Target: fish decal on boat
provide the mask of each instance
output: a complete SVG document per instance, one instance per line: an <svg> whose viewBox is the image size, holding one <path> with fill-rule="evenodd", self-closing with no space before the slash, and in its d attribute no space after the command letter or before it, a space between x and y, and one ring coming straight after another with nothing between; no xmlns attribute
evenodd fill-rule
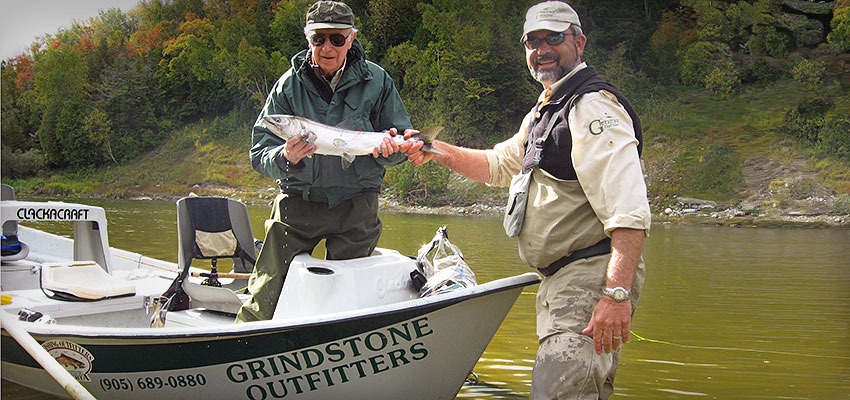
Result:
<svg viewBox="0 0 850 400"><path fill-rule="evenodd" d="M42 347L63 367L74 377L79 381L84 382L91 382L90 373L93 366L94 356L85 347L73 342L65 340L50 340L42 343Z"/></svg>
<svg viewBox="0 0 850 400"><path fill-rule="evenodd" d="M76 359L65 354L62 354L58 357L56 357L57 362L61 365L67 368L68 367L75 368L73 369L81 368L85 365Z"/></svg>
<svg viewBox="0 0 850 400"><path fill-rule="evenodd" d="M387 132L375 132L347 129L342 126L331 126L316 122L303 117L279 114L263 116L263 123L275 135L285 140L299 136L311 146L318 146L316 153L325 155L340 156L343 160L343 167L347 168L354 160L355 156L372 154L373 149L380 146L384 138L389 136ZM420 140L426 142L421 151L437 154L443 154L431 146L431 142L441 130L441 128L434 128L422 132L406 140L401 133L390 138L400 145L409 140ZM315 134L315 140L310 134Z"/></svg>

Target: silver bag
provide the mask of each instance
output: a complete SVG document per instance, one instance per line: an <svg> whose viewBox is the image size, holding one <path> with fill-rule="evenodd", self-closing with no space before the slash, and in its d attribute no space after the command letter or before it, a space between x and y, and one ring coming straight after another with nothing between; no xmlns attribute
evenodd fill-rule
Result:
<svg viewBox="0 0 850 400"><path fill-rule="evenodd" d="M449 242L447 235L447 228L443 226L437 230L436 234L430 243L424 245L419 249L416 261L418 267L427 280L425 284L420 289L420 297L430 296L467 288L477 285L475 275L464 259L463 255L459 247Z"/></svg>
<svg viewBox="0 0 850 400"><path fill-rule="evenodd" d="M528 197L528 189L530 184L532 172L516 174L512 179L509 191L509 196L504 218L503 225L507 235L510 237L516 237L520 234L524 220Z"/></svg>

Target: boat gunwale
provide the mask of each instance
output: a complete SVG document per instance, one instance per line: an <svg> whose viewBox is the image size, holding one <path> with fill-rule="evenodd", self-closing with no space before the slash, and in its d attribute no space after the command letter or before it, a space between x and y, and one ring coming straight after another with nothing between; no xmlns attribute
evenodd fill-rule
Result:
<svg viewBox="0 0 850 400"><path fill-rule="evenodd" d="M241 324L221 325L209 327L165 328L112 328L76 325L42 325L29 323L25 325L26 330L35 336L50 336L70 338L91 338L107 340L114 339L152 340L191 339L199 340L212 339L228 339L245 336L252 336L319 326L324 324L347 322L353 320L391 315L397 313L414 311L425 308L439 309L454 305L468 300L539 283L541 279L537 273L527 272L522 274L502 278L469 288L436 296L403 301L390 304L350 311L324 314L317 317L263 321ZM3 328L3 334L7 334Z"/></svg>

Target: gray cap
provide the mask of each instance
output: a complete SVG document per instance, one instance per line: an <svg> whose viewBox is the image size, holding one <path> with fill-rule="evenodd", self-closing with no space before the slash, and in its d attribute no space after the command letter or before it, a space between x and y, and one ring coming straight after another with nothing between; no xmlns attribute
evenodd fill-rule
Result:
<svg viewBox="0 0 850 400"><path fill-rule="evenodd" d="M555 32L564 32L572 25L582 26L581 25L578 15L572 7L566 3L559 1L546 1L533 6L527 11L522 38L524 39L528 33L539 30L547 30Z"/></svg>
<svg viewBox="0 0 850 400"><path fill-rule="evenodd" d="M321 0L313 4L307 12L306 17L306 23L304 29L306 31L321 29L345 29L354 27L354 15L350 7L342 2Z"/></svg>

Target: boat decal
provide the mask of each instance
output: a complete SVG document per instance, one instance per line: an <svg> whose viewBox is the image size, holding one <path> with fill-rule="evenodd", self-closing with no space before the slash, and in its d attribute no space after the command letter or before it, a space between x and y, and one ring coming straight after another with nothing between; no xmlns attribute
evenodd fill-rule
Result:
<svg viewBox="0 0 850 400"><path fill-rule="evenodd" d="M80 381L87 382L91 382L89 375L92 369L94 357L87 349L73 342L65 340L51 340L42 343L42 347L62 365L70 374Z"/></svg>
<svg viewBox="0 0 850 400"><path fill-rule="evenodd" d="M50 207L40 208L32 208L22 207L17 209L16 215L18 219L22 221L29 220L33 220L40 221L44 220L73 221L83 221L88 220L88 214L91 209L85 208L54 208Z"/></svg>
<svg viewBox="0 0 850 400"><path fill-rule="evenodd" d="M93 373L126 373L188 369L237 362L243 360L267 357L346 339L406 321L412 320L453 304L440 303L391 313L379 314L360 319L353 319L316 325L302 326L276 332L245 332L235 337L223 335L207 340L186 341L186 337L166 337L156 341L141 343L132 340L133 345L120 346L120 351L116 351L116 345L86 343L86 348L99 360L93 369ZM2 335L2 361L37 368L38 364L9 336ZM97 343L100 338L85 338Z"/></svg>
<svg viewBox="0 0 850 400"><path fill-rule="evenodd" d="M429 356L428 337L434 333L427 315L416 319L385 327L355 336L295 351L280 353L272 356L236 362L226 366L225 376L231 383L242 386L247 400L255 400L285 397L289 394L301 394L306 392L323 391L328 388L368 378L398 368L421 362Z"/></svg>

